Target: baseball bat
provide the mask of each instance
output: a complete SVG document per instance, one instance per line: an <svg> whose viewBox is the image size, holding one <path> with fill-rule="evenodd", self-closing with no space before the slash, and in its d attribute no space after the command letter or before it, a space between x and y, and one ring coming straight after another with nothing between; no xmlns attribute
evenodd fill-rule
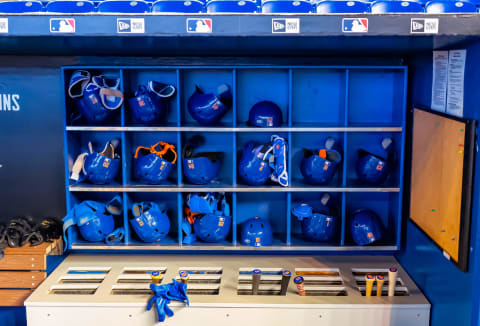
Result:
<svg viewBox="0 0 480 326"><path fill-rule="evenodd" d="M291 272L288 270L284 270L282 273L281 288L280 295L285 296L287 291L289 282L291 277Z"/></svg>
<svg viewBox="0 0 480 326"><path fill-rule="evenodd" d="M377 286L377 290L376 295L378 296L382 296L383 287L385 279L383 275L377 275L376 278Z"/></svg>
<svg viewBox="0 0 480 326"><path fill-rule="evenodd" d="M261 275L262 273L260 269L254 269L252 275L252 295L258 295L258 290L259 288Z"/></svg>
<svg viewBox="0 0 480 326"><path fill-rule="evenodd" d="M365 275L366 286L366 290L365 295L368 297L372 296L371 295L373 285L375 278L373 275L369 274Z"/></svg>
<svg viewBox="0 0 480 326"><path fill-rule="evenodd" d="M187 271L179 271L180 281L182 283L187 283L189 278L189 275Z"/></svg>
<svg viewBox="0 0 480 326"><path fill-rule="evenodd" d="M388 296L393 296L395 295L395 291L396 283L398 272L397 268L393 267L391 267L388 272L389 281L388 292Z"/></svg>
<svg viewBox="0 0 480 326"><path fill-rule="evenodd" d="M304 287L304 280L302 276L297 276L294 278L294 282L296 285L300 296L306 296L306 293Z"/></svg>
<svg viewBox="0 0 480 326"><path fill-rule="evenodd" d="M152 283L153 283L157 285L159 285L161 283L162 277L162 273L161 275L159 271L154 271L150 273L152 274L151 275Z"/></svg>

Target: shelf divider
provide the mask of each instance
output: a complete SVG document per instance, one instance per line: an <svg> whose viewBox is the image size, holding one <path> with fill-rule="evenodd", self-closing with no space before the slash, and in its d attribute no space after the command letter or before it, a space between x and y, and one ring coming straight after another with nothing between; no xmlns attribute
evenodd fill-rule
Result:
<svg viewBox="0 0 480 326"><path fill-rule="evenodd" d="M340 245L345 247L345 241L346 233L348 229L347 213L346 211L347 207L346 203L347 197L345 192L343 191L341 201L341 232ZM342 169L343 167L342 176L342 187L346 188L348 180L348 142L349 134L345 130L344 135L343 154L343 160ZM349 69L345 69L345 94L344 105L345 109L344 114L344 126L347 127L348 125L349 103Z"/></svg>

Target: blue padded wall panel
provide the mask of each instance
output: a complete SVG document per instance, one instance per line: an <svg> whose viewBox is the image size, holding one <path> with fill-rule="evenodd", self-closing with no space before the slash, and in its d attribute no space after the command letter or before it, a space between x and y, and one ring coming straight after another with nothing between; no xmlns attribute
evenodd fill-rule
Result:
<svg viewBox="0 0 480 326"><path fill-rule="evenodd" d="M160 121L153 123L149 123L148 126L176 126L178 118L177 113L177 97L178 95L177 74L175 70L150 69L142 70L129 69L125 71L124 83L125 93L125 125L143 125L133 120L128 100L132 98L140 85L147 86L149 81L154 81L174 86L176 89L175 95L171 98L164 101L167 113Z"/></svg>
<svg viewBox="0 0 480 326"><path fill-rule="evenodd" d="M254 104L261 101L271 101L278 105L282 111L283 119L283 126L287 126L288 98L289 91L288 86L288 70L284 69L277 69L273 70L265 69L257 69L253 70L243 69L237 69L237 126L243 126L248 119L249 111Z"/></svg>

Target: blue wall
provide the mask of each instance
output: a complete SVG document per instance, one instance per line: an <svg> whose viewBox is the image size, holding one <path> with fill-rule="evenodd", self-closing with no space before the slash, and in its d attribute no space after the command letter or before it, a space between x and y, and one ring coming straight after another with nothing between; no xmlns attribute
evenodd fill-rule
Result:
<svg viewBox="0 0 480 326"><path fill-rule="evenodd" d="M397 255L398 259L417 283L432 304L431 326L454 325L479 325L479 315L478 306L479 302L480 242L477 235L480 231L479 215L480 211L478 197L480 189L480 160L477 160L475 166L473 203L469 271L465 273L461 272L452 264L444 258L442 252L415 226L407 221L404 243L401 253ZM419 104L429 106L431 101L432 69L432 53L427 55L417 56L409 65L410 78L409 83L411 105ZM478 55L480 55L480 45L467 46L467 63L465 75L465 86L464 117L480 120L480 93L478 87L480 83L480 69L478 65ZM408 214L407 208L404 214ZM406 184L406 193L408 189Z"/></svg>

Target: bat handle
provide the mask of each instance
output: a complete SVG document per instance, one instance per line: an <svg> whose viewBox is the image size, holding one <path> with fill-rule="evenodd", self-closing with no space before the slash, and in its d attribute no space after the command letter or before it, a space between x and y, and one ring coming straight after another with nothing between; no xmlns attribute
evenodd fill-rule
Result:
<svg viewBox="0 0 480 326"><path fill-rule="evenodd" d="M373 285L375 278L373 275L369 274L365 275L366 286L366 290L365 295L370 298L373 286Z"/></svg>
<svg viewBox="0 0 480 326"><path fill-rule="evenodd" d="M182 283L188 283L189 275L187 271L179 271L180 281Z"/></svg>
<svg viewBox="0 0 480 326"><path fill-rule="evenodd" d="M294 278L294 282L296 285L300 296L306 296L306 293L304 287L304 280L302 276L297 276Z"/></svg>
<svg viewBox="0 0 480 326"><path fill-rule="evenodd" d="M254 269L252 273L252 295L258 295L258 290L259 288L261 275L262 273L260 269Z"/></svg>
<svg viewBox="0 0 480 326"><path fill-rule="evenodd" d="M382 296L384 281L385 279L383 275L377 275L376 278L377 286L377 290L376 295L378 296Z"/></svg>
<svg viewBox="0 0 480 326"><path fill-rule="evenodd" d="M397 268L393 267L391 267L388 272L389 281L388 292L388 296L391 297L395 295L395 291L396 283L398 272Z"/></svg>
<svg viewBox="0 0 480 326"><path fill-rule="evenodd" d="M281 289L280 294L281 296L285 296L287 291L289 282L291 277L291 273L289 270L285 270L282 272Z"/></svg>
<svg viewBox="0 0 480 326"><path fill-rule="evenodd" d="M152 271L151 274L152 283L158 285L161 283L162 277L163 275L158 271Z"/></svg>

